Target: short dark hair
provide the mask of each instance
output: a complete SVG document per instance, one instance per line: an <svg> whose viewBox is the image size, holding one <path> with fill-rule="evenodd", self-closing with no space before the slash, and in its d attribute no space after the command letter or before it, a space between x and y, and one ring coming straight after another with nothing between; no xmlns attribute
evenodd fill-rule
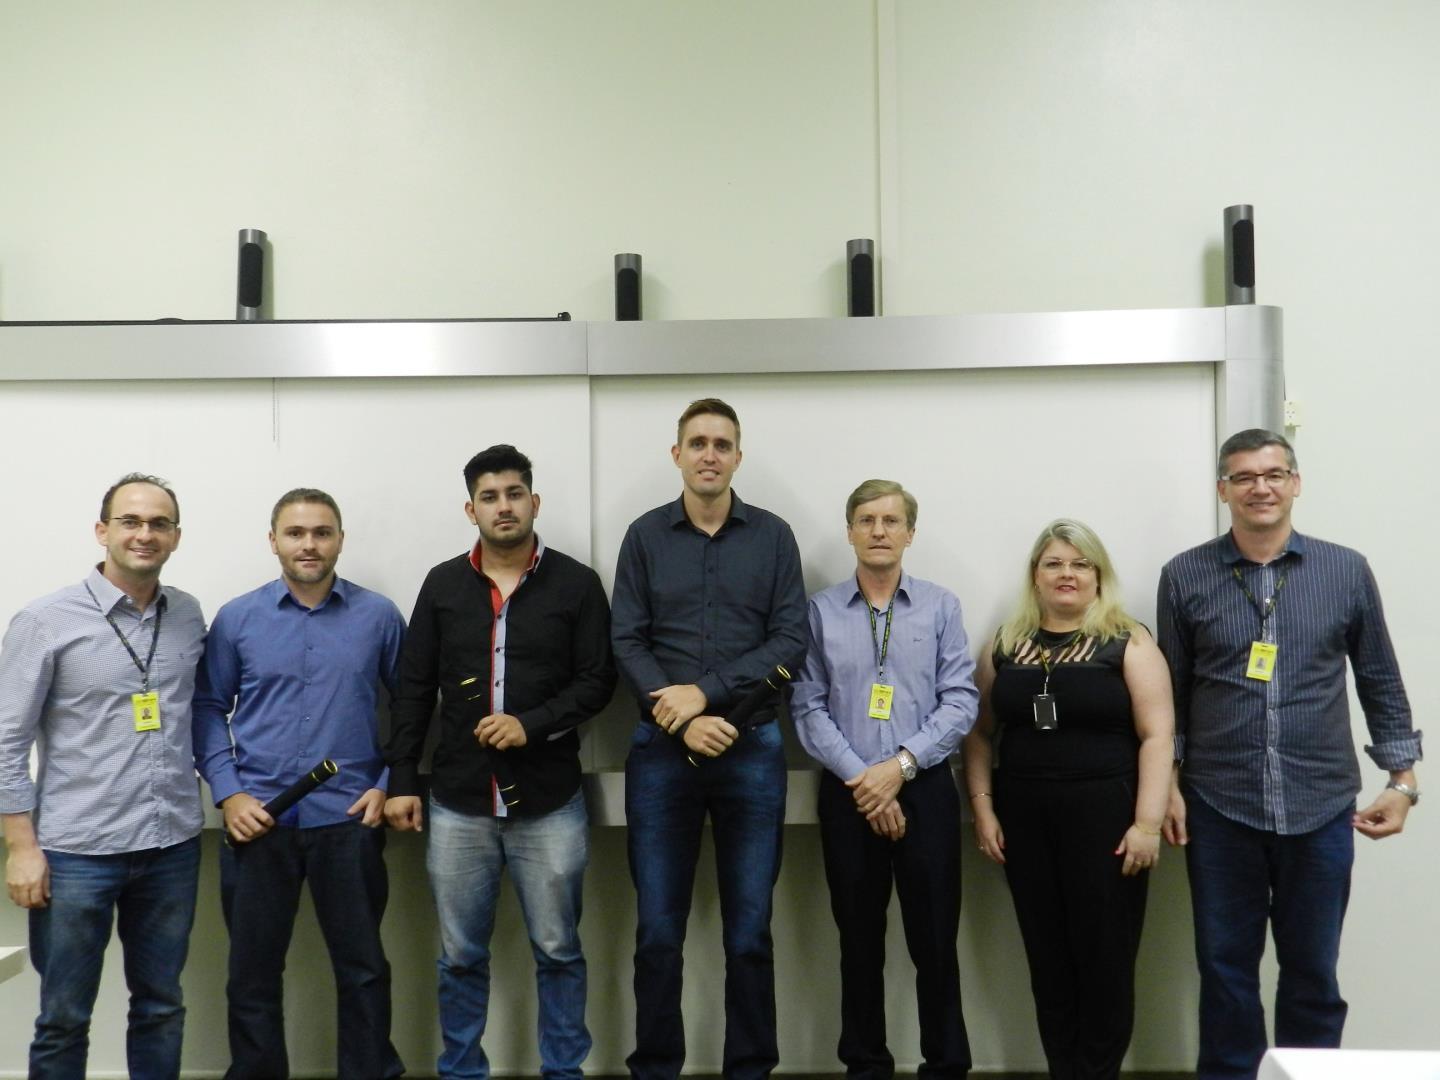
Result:
<svg viewBox="0 0 1440 1080"><path fill-rule="evenodd" d="M702 398L692 402L682 413L677 424L677 445L682 442L684 429L689 420L700 415L716 415L729 419L735 426L737 446L740 440L741 424L735 411L729 404L718 398Z"/></svg>
<svg viewBox="0 0 1440 1080"><path fill-rule="evenodd" d="M170 497L174 506L175 524L179 524L179 514L178 499L166 480L154 475L137 472L132 472L124 475L107 489L102 498L99 518L99 522L108 522L115 493L122 487L130 484L143 483L158 487Z"/></svg>
<svg viewBox="0 0 1440 1080"><path fill-rule="evenodd" d="M320 489L300 487L292 489L281 496L272 509L270 524L272 533L276 527L280 513L287 506L298 503L311 503L326 505L335 515L337 527L343 531L343 520L340 509L332 496Z"/></svg>
<svg viewBox="0 0 1440 1080"><path fill-rule="evenodd" d="M474 497L476 482L480 476L491 473L518 472L526 489L533 492L533 467L529 458L511 444L496 444L474 455L463 468L467 496Z"/></svg>
<svg viewBox="0 0 1440 1080"><path fill-rule="evenodd" d="M1283 436L1267 429L1254 428L1241 431L1231 436L1222 444L1217 457L1217 479L1223 478L1228 472L1228 458L1234 454L1259 450L1267 446L1279 446L1285 451L1288 467L1293 471L1298 472L1298 462L1292 446Z"/></svg>

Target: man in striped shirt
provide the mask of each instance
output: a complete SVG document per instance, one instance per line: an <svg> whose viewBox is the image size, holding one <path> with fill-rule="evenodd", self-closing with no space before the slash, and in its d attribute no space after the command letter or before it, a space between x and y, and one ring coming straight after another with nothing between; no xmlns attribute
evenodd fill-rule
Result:
<svg viewBox="0 0 1440 1080"><path fill-rule="evenodd" d="M29 910L31 956L41 980L41 1008L30 1050L31 1078L82 1078L86 1072L90 1021L107 943L117 914L130 1002L127 1041L128 1073L138 1079L178 1077L185 1010L179 985L194 916L202 811L191 751L191 699L206 628L196 599L159 581L160 571L180 541L178 502L163 480L130 473L105 493L94 533L106 557L83 581L31 603L14 617L0 647L0 807L7 849L6 878L10 899ZM30 780L30 747L38 746L38 777Z"/></svg>
<svg viewBox="0 0 1440 1080"><path fill-rule="evenodd" d="M1285 1046L1338 1047L1347 1010L1336 980L1340 933L1349 891L1355 831L1376 840L1399 832L1418 796L1413 766L1422 753L1371 570L1358 552L1294 532L1290 512L1302 485L1293 449L1280 434L1252 428L1228 438L1218 456L1218 494L1231 513L1231 531L1172 559L1161 572L1158 599L1159 641L1171 668L1176 701L1177 781L1165 830L1172 843L1186 843L1201 980L1199 1078L1254 1077L1267 1043L1258 972L1269 919L1281 971L1275 1007L1275 1043ZM1345 675L1348 658L1372 743L1365 750L1390 780L1373 802L1356 812L1361 779L1350 726Z"/></svg>

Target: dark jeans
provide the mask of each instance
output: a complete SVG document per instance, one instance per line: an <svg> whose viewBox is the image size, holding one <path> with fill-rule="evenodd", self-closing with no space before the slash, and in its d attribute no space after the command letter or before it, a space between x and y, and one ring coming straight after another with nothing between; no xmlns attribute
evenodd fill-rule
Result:
<svg viewBox="0 0 1440 1080"><path fill-rule="evenodd" d="M685 1059L685 1037L681 1006L683 947L705 814L712 822L726 963L723 1075L729 1080L767 1077L778 1061L775 1011L773 949L770 928L773 889L779 872L787 776L779 730L773 722L747 732L722 756L690 765L682 739L667 735L647 720L636 728L626 766L626 804L629 864L637 892L637 941L635 959L636 1049L626 1060L632 1076L646 1080L674 1080Z"/></svg>
<svg viewBox="0 0 1440 1080"><path fill-rule="evenodd" d="M86 1073L91 1015L99 986L103 958L116 914L130 999L127 1035L128 1075L139 1080L178 1078L185 1016L180 983L194 917L200 846L198 837L167 848L100 856L47 852L52 892L49 906L29 912L30 955L41 980L41 1006L30 1054L30 1076L36 1080L83 1080Z"/></svg>
<svg viewBox="0 0 1440 1080"><path fill-rule="evenodd" d="M995 785L996 811L1005 835L1005 870L1026 951L1039 1031L1053 1080L1114 1080L1118 1075L1132 1036L1134 1011L1134 972L1145 912L1148 872L1125 878L1115 850L1135 817L1135 779L1024 781L998 775Z"/></svg>
<svg viewBox="0 0 1440 1080"><path fill-rule="evenodd" d="M971 1056L961 1005L956 942L960 916L959 799L948 763L925 770L901 788L899 800L907 821L906 835L898 842L877 836L856 808L852 792L829 771L822 775L818 802L822 848L833 913L839 932L843 1023L837 1052L850 1077L887 1080L894 1075L894 1060L887 1046L883 988L887 913L893 883L898 894L907 947L916 971L916 1001L923 1061L919 1077L964 1078L969 1072Z"/></svg>
<svg viewBox="0 0 1440 1080"><path fill-rule="evenodd" d="M1264 1011L1259 992L1259 963L1264 951L1267 919L1274 938L1279 971L1275 1008L1275 1041L1278 1046L1330 1048L1339 1047L1348 1006L1340 995L1336 973L1342 924L1348 902L1354 850L1351 806L1315 832L1289 836L1253 829L1222 816L1192 790L1186 790L1189 841L1187 859L1193 905L1197 960L1201 974L1199 1080L1254 1077L1267 1046Z"/></svg>
<svg viewBox="0 0 1440 1080"><path fill-rule="evenodd" d="M388 880L383 860L384 832L352 821L308 829L277 827L260 838L221 853L234 863L224 870L231 942L227 994L229 1004L230 1078L282 1078L289 1075L283 1019L283 974L302 885L308 878L315 910L331 959L337 986L338 1040L338 1077L371 1080L399 1075L404 1069L391 1043L390 969L378 933L388 897Z"/></svg>

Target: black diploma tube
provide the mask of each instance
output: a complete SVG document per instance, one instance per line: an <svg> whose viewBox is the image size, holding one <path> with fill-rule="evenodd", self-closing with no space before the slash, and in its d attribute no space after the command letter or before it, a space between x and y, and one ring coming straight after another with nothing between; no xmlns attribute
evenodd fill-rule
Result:
<svg viewBox="0 0 1440 1080"><path fill-rule="evenodd" d="M335 762L327 758L319 763L264 806L265 812L278 822L278 817L318 787L336 775L339 770Z"/></svg>
<svg viewBox="0 0 1440 1080"><path fill-rule="evenodd" d="M784 665L777 665L754 689L735 705L724 719L737 729L737 738L754 728L753 717L763 707L773 702L778 696L780 691L793 677ZM693 753L687 753L687 759L693 766L699 766L704 759L697 759ZM683 739L683 727L679 735Z"/></svg>

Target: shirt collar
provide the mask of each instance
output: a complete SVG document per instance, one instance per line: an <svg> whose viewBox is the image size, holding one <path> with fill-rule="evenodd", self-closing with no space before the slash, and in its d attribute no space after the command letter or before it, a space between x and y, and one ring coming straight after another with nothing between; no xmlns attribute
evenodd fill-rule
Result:
<svg viewBox="0 0 1440 1080"><path fill-rule="evenodd" d="M538 567L546 549L543 540L538 533L533 534L534 546L531 560L522 575L531 573ZM485 577L481 561L482 551L482 542L478 537L468 556L470 564L476 572Z"/></svg>
<svg viewBox="0 0 1440 1080"><path fill-rule="evenodd" d="M90 572L85 581L85 586L105 614L114 610L116 606L124 606L127 594L103 575L101 568L104 564L97 564ZM163 586L159 586L157 591L155 604L147 606L147 610L164 609L169 605Z"/></svg>
<svg viewBox="0 0 1440 1080"><path fill-rule="evenodd" d="M903 597L906 603L911 601L910 595L913 579L902 567L902 571L895 595L897 601ZM852 575L850 583L852 588L846 600L846 607L858 602L863 604L868 602L860 588L857 577Z"/></svg>
<svg viewBox="0 0 1440 1080"><path fill-rule="evenodd" d="M727 520L727 524L732 521L748 522L748 508L733 487L730 492L731 496L731 504ZM668 523L672 528L689 522L684 505L684 497L683 493L669 506Z"/></svg>
<svg viewBox="0 0 1440 1080"><path fill-rule="evenodd" d="M268 599L276 606L283 604L287 599L292 603L301 606L291 593L282 576L264 585ZM346 580L336 575L330 594L325 599L319 606L323 607L329 604L332 597L344 602L348 600L348 592L351 586Z"/></svg>
<svg viewBox="0 0 1440 1080"><path fill-rule="evenodd" d="M1221 561L1229 565L1235 565L1246 560L1239 550L1234 541L1232 530L1227 530L1220 539L1220 546L1219 550ZM1290 554L1301 556L1305 555L1305 538L1293 527L1284 549L1277 558Z"/></svg>

